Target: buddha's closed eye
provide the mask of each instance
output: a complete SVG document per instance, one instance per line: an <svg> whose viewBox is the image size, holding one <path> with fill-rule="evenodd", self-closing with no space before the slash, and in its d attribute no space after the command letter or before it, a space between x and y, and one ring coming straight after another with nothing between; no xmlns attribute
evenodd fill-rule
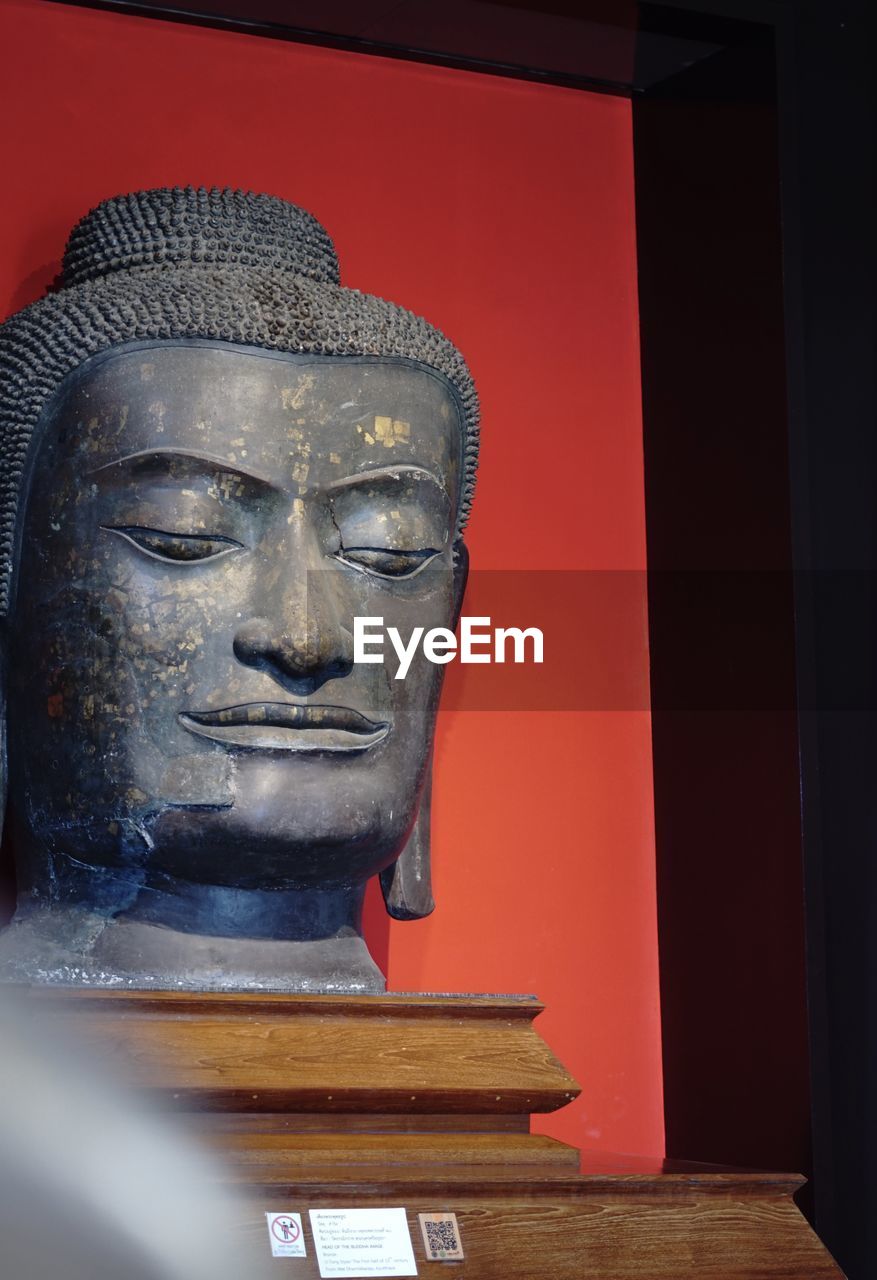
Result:
<svg viewBox="0 0 877 1280"><path fill-rule="evenodd" d="M341 562L376 576L395 578L412 577L441 553L433 548L423 548L408 550L401 550L365 547L343 548L336 553L336 558Z"/></svg>
<svg viewBox="0 0 877 1280"><path fill-rule="evenodd" d="M139 526L114 526L102 525L103 529L120 537L151 558L164 562L179 564L189 564L210 559L215 559L241 548L242 544L230 538L215 534L183 534Z"/></svg>

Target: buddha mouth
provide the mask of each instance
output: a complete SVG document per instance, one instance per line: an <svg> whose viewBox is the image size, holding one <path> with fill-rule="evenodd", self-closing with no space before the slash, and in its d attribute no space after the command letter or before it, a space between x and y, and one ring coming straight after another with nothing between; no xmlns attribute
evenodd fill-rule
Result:
<svg viewBox="0 0 877 1280"><path fill-rule="evenodd" d="M255 702L202 712L190 711L179 714L180 724L190 732L230 747L258 750L276 750L306 752L362 752L386 738L390 727L387 722L374 722L352 708L332 705Z"/></svg>

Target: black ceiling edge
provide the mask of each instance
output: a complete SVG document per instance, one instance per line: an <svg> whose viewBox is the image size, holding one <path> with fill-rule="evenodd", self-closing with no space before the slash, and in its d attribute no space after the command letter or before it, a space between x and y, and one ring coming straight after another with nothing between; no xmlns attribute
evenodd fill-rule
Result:
<svg viewBox="0 0 877 1280"><path fill-rule="evenodd" d="M345 51L441 66L461 70L623 97L630 97L641 92L630 83L582 75L573 75L532 67L370 40L363 37L342 35L266 21L198 12L181 7L124 0L51 0L56 3L184 24L234 31L243 34L337 49Z"/></svg>

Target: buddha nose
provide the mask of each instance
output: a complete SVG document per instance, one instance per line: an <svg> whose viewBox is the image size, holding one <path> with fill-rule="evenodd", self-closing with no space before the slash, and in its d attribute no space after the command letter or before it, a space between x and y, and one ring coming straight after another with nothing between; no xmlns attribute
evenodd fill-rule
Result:
<svg viewBox="0 0 877 1280"><path fill-rule="evenodd" d="M233 645L235 655L241 663L266 672L282 685L299 694L311 693L328 680L349 674L353 666L353 646L351 633L342 625L338 608L332 597L332 571L309 572L307 585L295 599L280 599L278 608L266 616L253 616L241 625L235 635Z"/></svg>

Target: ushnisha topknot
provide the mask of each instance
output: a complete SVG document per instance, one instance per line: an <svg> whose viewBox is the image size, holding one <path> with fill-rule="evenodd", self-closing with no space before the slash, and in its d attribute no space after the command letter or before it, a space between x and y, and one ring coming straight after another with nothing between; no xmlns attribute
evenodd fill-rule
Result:
<svg viewBox="0 0 877 1280"><path fill-rule="evenodd" d="M323 226L309 212L280 198L235 190L177 188L140 191L104 201L82 219L70 232L63 260L63 284L76 285L119 270L176 265L229 265L283 272L334 285L340 284L339 266L333 243Z"/></svg>
<svg viewBox="0 0 877 1280"><path fill-rule="evenodd" d="M478 399L467 365L453 344L427 321L386 300L340 286L337 257L328 233L309 212L276 197L228 189L172 188L138 192L103 201L73 228L65 251L60 289L12 316L0 330L0 613L8 613L17 517L29 451L42 416L65 377L91 356L130 342L197 338L251 345L277 351L408 359L436 370L448 380L457 395L462 417L464 473L455 536L462 534L471 506L478 456Z"/></svg>

